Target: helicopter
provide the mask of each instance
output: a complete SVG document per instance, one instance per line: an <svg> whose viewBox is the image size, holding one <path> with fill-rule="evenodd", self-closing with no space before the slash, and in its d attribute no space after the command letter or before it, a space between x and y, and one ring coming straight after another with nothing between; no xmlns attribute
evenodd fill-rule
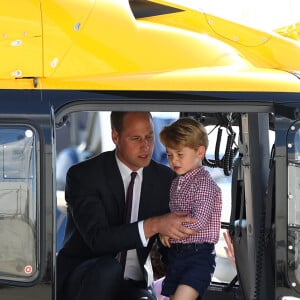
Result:
<svg viewBox="0 0 300 300"><path fill-rule="evenodd" d="M261 28L219 15L226 9L220 6L216 14L206 0L200 8L193 1L167 0L79 0L75 1L41 0L14 0L1 5L0 80L0 239L0 300L31 299L57 299L57 254L60 248L60 225L65 221L63 184L57 176L57 170L72 164L104 151L109 135L106 116L112 111L152 111L157 133L161 126L172 119L187 116L197 119L206 127L209 134L210 148L204 164L221 186L223 197L222 226L217 251L217 265L214 277L202 299L289 300L300 299L300 67L299 20L285 19L270 29ZM234 249L235 267L231 266L224 250L223 232L229 232ZM163 157L164 149L157 143L156 160L166 163ZM297 13L297 1L290 1L292 12ZM164 274L160 274L154 283L159 283ZM68 149L68 156L63 156L63 149Z"/></svg>

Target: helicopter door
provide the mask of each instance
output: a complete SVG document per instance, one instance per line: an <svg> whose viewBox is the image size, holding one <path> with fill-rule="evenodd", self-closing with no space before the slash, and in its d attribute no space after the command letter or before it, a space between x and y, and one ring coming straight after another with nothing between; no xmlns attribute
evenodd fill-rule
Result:
<svg viewBox="0 0 300 300"><path fill-rule="evenodd" d="M263 244L264 240L263 230L264 222L264 209L265 193L268 183L270 150L269 141L270 137L269 122L269 113L249 113L242 115L241 126L241 146L240 157L236 160L232 177L232 207L230 227L230 232L233 242L236 265L238 273L238 280L245 300L260 299L265 299L268 283L263 273L263 259L265 255ZM269 295L271 290L268 290Z"/></svg>
<svg viewBox="0 0 300 300"><path fill-rule="evenodd" d="M282 299L286 296L300 297L300 262L299 258L300 248L300 209L299 205L300 201L300 134L300 101L294 103L292 102L282 105L275 105L275 129L276 133L275 144L275 157L274 161L275 167L275 186L274 191L275 197L275 201L273 209L273 215L275 229L273 241L275 254L274 263L274 269L276 289L276 298Z"/></svg>

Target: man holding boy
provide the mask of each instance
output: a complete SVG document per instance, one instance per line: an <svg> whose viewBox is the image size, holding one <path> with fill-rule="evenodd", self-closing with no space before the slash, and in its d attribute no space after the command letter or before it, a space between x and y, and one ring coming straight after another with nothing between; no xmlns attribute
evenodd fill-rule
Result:
<svg viewBox="0 0 300 300"><path fill-rule="evenodd" d="M68 218L63 246L58 256L58 294L61 300L94 300L105 300L126 299L130 300L145 299L156 299L151 290L151 272L148 263L150 250L158 233L169 236L175 239L182 239L196 232L181 224L195 222L194 218L187 217L187 213L169 213L169 190L174 174L169 168L155 162L151 159L154 145L154 132L151 114L147 112L111 112L112 139L116 147L114 151L105 152L95 157L71 167L67 174L65 195L68 207ZM130 222L126 222L124 217L126 192L130 181L134 171L133 200ZM121 266L120 259L125 251L126 255L125 267Z"/></svg>

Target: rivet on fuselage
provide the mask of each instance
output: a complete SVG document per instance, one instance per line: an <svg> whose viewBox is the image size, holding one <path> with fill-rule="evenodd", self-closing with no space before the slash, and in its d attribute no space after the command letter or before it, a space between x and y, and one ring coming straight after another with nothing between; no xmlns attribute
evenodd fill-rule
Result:
<svg viewBox="0 0 300 300"><path fill-rule="evenodd" d="M262 37L262 42L266 42L267 40L267 38L266 37Z"/></svg>
<svg viewBox="0 0 300 300"><path fill-rule="evenodd" d="M16 47L23 45L22 44L22 40L18 40L20 39L16 40L11 42L11 46Z"/></svg>
<svg viewBox="0 0 300 300"><path fill-rule="evenodd" d="M59 61L60 60L56 57L50 62L50 66L53 68L55 68L57 65Z"/></svg>
<svg viewBox="0 0 300 300"><path fill-rule="evenodd" d="M20 70L16 70L12 72L11 71L11 76L14 77L21 77L22 75L22 71Z"/></svg>
<svg viewBox="0 0 300 300"><path fill-rule="evenodd" d="M75 31L79 31L81 25L80 22L78 22L73 26L75 27L73 27Z"/></svg>

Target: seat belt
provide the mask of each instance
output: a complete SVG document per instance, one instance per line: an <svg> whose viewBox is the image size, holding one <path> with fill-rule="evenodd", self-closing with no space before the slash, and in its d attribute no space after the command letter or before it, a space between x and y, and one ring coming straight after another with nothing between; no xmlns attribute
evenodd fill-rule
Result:
<svg viewBox="0 0 300 300"><path fill-rule="evenodd" d="M269 166L269 172L268 187L267 194L265 200L265 208L266 212L265 219L265 225L266 241L265 239L266 245L270 241L272 233L272 217L274 204L273 201L274 190L275 184L275 158L274 160L275 154L275 144L273 144L271 151Z"/></svg>
<svg viewBox="0 0 300 300"><path fill-rule="evenodd" d="M231 197L232 200L231 205L231 213L229 227L229 233L231 238L233 238L235 234L235 222L237 218L237 194L239 190L240 192L241 186L240 188L241 180L238 179L240 173L239 170L240 166L242 157L240 156L235 160L232 175L232 185L231 192L232 190ZM239 217L242 216L240 212Z"/></svg>

